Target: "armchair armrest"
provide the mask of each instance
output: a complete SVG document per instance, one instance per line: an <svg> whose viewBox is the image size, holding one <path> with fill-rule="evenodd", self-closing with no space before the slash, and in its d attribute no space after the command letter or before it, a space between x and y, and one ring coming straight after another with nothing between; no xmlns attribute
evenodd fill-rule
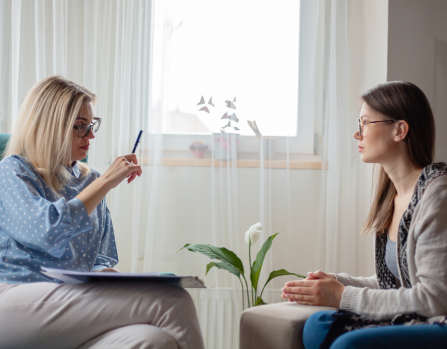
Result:
<svg viewBox="0 0 447 349"><path fill-rule="evenodd" d="M326 310L336 310L335 308L318 306L307 306L294 303L276 303L267 305L259 306L245 310L241 315L240 322L240 349L304 349L302 338L303 326L308 317L314 313Z"/></svg>

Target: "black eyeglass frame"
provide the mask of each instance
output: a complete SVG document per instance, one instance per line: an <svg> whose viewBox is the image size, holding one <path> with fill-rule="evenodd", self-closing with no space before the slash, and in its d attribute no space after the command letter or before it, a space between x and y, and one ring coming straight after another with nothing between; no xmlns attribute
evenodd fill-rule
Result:
<svg viewBox="0 0 447 349"><path fill-rule="evenodd" d="M73 126L73 128L76 129L78 138L83 138L87 136L90 132L90 131L93 127L93 133L96 133L99 129L101 122L101 118L95 117L92 119L96 121L89 124L85 124L76 126ZM87 125L87 127L86 132L84 136L80 136L79 134L79 130Z"/></svg>
<svg viewBox="0 0 447 349"><path fill-rule="evenodd" d="M368 124L380 123L385 122L396 122L400 120L390 120L374 121L368 122L366 121L362 122L362 121L359 117L357 120L357 125L360 137L361 136L363 135L362 129L363 127L364 126Z"/></svg>

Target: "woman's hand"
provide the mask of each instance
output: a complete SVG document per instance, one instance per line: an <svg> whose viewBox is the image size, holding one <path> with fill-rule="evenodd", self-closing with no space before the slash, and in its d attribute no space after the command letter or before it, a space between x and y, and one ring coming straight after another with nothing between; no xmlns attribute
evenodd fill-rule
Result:
<svg viewBox="0 0 447 349"><path fill-rule="evenodd" d="M127 182L129 183L133 181L137 175L141 177L142 171L141 166L138 165L136 154L131 154L127 155L116 158L115 160L106 172L103 174L102 179L107 182L109 189L114 188L126 178L128 178Z"/></svg>
<svg viewBox="0 0 447 349"><path fill-rule="evenodd" d="M128 184L137 176L141 176L142 170L138 163L135 153L116 158L107 171L88 186L76 197L83 202L84 205L88 214L91 215L94 210L112 188L114 188L126 178L128 178Z"/></svg>
<svg viewBox="0 0 447 349"><path fill-rule="evenodd" d="M118 269L114 268L105 268L101 270L97 270L94 272L115 272L120 273L120 271Z"/></svg>
<svg viewBox="0 0 447 349"><path fill-rule="evenodd" d="M320 271L308 273L309 277L304 280L290 281L286 283L285 287L282 288L282 298L287 298L291 301L294 301L300 304L307 305L329 306L332 307L339 308L343 291L344 291L345 286L336 280L334 275L325 273Z"/></svg>

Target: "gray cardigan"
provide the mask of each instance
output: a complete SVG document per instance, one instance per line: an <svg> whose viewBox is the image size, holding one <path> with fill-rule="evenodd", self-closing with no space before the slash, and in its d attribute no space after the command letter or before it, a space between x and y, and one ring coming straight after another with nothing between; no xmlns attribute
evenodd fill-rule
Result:
<svg viewBox="0 0 447 349"><path fill-rule="evenodd" d="M343 273L335 275L338 281L346 286L342 296L340 308L361 314L376 320L388 320L399 314L414 313L431 318L431 322L436 320L432 317L447 315L447 175L440 173L432 178L424 178L423 173L418 180L415 196L418 189L423 188L420 193L420 199L414 206L410 222L401 221L398 239L401 239L403 224L406 231L405 256L405 265L409 266L407 271L410 285L400 286L396 278L397 288L383 289L384 280L377 276L379 271L383 274L381 262L377 257L383 253L383 247L378 236L376 243L376 274L371 277L352 277ZM402 266L402 254L398 254L400 279L404 281Z"/></svg>

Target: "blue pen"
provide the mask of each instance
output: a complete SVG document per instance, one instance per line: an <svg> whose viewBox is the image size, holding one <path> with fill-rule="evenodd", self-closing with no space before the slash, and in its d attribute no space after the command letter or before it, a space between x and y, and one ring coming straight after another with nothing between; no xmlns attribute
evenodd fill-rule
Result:
<svg viewBox="0 0 447 349"><path fill-rule="evenodd" d="M139 134L136 141L132 151L132 153L135 153L137 147L140 141L143 131L144 130L140 130Z"/></svg>

